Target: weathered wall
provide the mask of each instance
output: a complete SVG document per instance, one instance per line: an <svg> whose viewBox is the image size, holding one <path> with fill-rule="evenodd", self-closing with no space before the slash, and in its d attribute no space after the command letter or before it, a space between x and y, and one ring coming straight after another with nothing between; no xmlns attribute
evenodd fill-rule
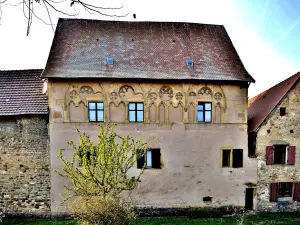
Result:
<svg viewBox="0 0 300 225"><path fill-rule="evenodd" d="M257 209L261 211L268 211L300 209L300 204L291 200L284 202L269 202L270 188L270 183L275 182L283 182L287 181L291 182L300 181L300 125L299 127L300 119L300 85L299 81L295 88L291 90L281 103L272 112L266 122L262 125L257 134L256 147L258 163L258 184L257 188L258 194L258 202ZM288 143L292 146L296 146L296 156L295 165L266 165L266 146L272 145L279 141L284 141ZM280 107L286 107L287 116L280 116Z"/></svg>
<svg viewBox="0 0 300 225"><path fill-rule="evenodd" d="M43 116L1 117L0 120L0 191L0 206L5 207L6 212L15 213L23 213L46 214L50 212L50 160L48 144L48 115Z"/></svg>
<svg viewBox="0 0 300 225"><path fill-rule="evenodd" d="M147 139L154 136L160 143L150 143L152 147L161 149L162 169L147 169L138 188L132 193L138 204L142 206L167 207L198 206L213 206L230 205L245 206L245 193L246 183L256 183L256 159L248 159L247 146L247 87L242 87L238 85L196 84L135 83L83 82L49 82L51 169L60 169L62 165L57 159L59 148L65 148L67 156L72 156L72 151L66 143L70 140L77 140L76 127L93 135L98 131L97 124L88 122L88 116L87 101L103 101L105 106L105 122L117 121L116 131L121 135L131 135L136 138ZM243 158L244 168L220 168L220 152L222 148L236 148L244 150ZM134 123L128 123L127 103L131 101L140 101L145 103L145 122L140 124ZM67 182L52 172L51 185L52 213L61 211L58 207L61 201L59 194L63 192L63 184ZM212 123L198 123L196 115L198 101L212 102ZM206 196L213 197L211 203L204 203L202 198ZM128 85L127 91L123 89L124 85Z"/></svg>

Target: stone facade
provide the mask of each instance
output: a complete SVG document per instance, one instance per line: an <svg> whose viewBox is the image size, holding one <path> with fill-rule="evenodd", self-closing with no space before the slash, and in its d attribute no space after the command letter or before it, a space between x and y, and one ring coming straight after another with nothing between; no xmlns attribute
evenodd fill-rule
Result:
<svg viewBox="0 0 300 225"><path fill-rule="evenodd" d="M49 105L50 111L49 117L51 170L51 207L52 213L61 212L60 206L61 200L60 195L64 190L63 186L67 181L57 175L53 170L61 170L62 164L57 158L59 149L64 147L66 156L71 157L72 151L66 142L72 140L77 141L78 137L75 128L89 133L93 138L98 131L98 123L89 122L88 111L88 102L104 102L104 120L103 124L113 122L117 124L115 128L120 135L128 135L146 140L152 137L156 138L159 142L150 142L151 147L161 149L161 169L146 169L139 187L130 194L140 207L150 207L171 208L191 206L209 207L215 207L227 205L245 206L245 189L250 185L256 184L256 159L249 159L247 149L247 85L239 84L206 83L158 82L105 82L93 81L71 82L55 80L48 80ZM243 168L222 167L222 149L243 149ZM144 102L144 123L129 123L128 118L128 102ZM197 107L199 102L210 102L212 106L212 123L199 123L197 119ZM203 197L212 197L210 201L203 201ZM136 173L138 169L131 170L132 175ZM254 208L256 202L254 196Z"/></svg>
<svg viewBox="0 0 300 225"><path fill-rule="evenodd" d="M0 206L5 208L6 213L20 214L24 213L29 214L42 215L46 215L50 213L50 165L48 129L48 115L37 115L29 116L5 116L0 117L0 190Z"/></svg>
<svg viewBox="0 0 300 225"><path fill-rule="evenodd" d="M267 119L266 122L261 125L257 133L256 144L256 152L258 163L258 168L257 172L258 176L257 190L258 198L257 210L262 211L294 210L300 210L300 203L297 201L293 201L293 197L289 197L280 199L276 202L270 202L270 184L274 182L300 182L300 156L299 152L300 142L300 128L299 124L300 120L300 84L299 80L295 85L274 109ZM294 165L279 164L271 165L266 165L266 146L272 146L278 144L284 144L292 146L296 146L296 156ZM285 108L286 112L284 116L280 116L280 108ZM294 195L295 184L293 186L292 195Z"/></svg>

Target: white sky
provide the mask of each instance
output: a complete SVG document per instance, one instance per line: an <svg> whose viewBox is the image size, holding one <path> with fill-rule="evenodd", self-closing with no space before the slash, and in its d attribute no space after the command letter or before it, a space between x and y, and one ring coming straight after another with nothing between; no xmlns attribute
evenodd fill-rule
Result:
<svg viewBox="0 0 300 225"><path fill-rule="evenodd" d="M108 5L103 5L100 0L101 6L109 6L113 7L122 5L125 7L120 11L114 11L114 13L130 13L127 17L121 20L134 20L132 16L134 12L137 16L136 21L170 21L193 22L213 24L224 24L227 31L246 68L256 81L256 83L250 85L249 93L249 97L253 97L268 88L292 75L300 70L300 66L291 60L283 57L277 53L275 47L265 41L262 37L258 35L254 27L251 26L251 21L246 24L241 22L241 18L243 11L238 8L235 0L209 0L171 1L153 0L149 1L121 0L116 1L110 0ZM2 5L2 18L0 28L0 70L41 68L45 67L54 34L50 26L45 25L37 19L34 19L31 30L30 35L26 36L27 21L23 14L22 6L14 7ZM109 20L111 18L100 16L96 14L90 15L83 10L76 18L84 18ZM38 11L44 20L48 20L46 11ZM58 17L67 17L63 15L55 14L52 19L56 22ZM9 3L18 3L18 0L8 0ZM68 12L72 12L71 8L67 7ZM118 18L112 18L114 21Z"/></svg>

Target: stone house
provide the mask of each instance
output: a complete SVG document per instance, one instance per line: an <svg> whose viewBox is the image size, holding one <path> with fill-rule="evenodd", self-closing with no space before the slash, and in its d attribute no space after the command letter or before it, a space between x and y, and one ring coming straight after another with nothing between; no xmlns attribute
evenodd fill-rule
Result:
<svg viewBox="0 0 300 225"><path fill-rule="evenodd" d="M257 206L257 210L262 211L295 210L300 210L300 156L299 152L300 142L300 128L299 124L300 120L300 73L298 73L267 90L249 100L248 118L249 140L249 155L253 157L257 157L258 164L257 173L258 177L257 188L258 201Z"/></svg>
<svg viewBox="0 0 300 225"><path fill-rule="evenodd" d="M138 188L130 193L141 207L174 208L190 206L210 206L215 207L228 205L239 206L255 207L255 199L252 184L256 184L256 159L248 158L247 133L247 113L248 87L254 80L245 69L224 27L225 26L190 23L164 22L146 22L106 21L71 19L59 19L46 67L42 75L48 82L49 123L51 171L51 213L60 213L61 194L66 181L54 173L54 169L61 169L62 164L57 158L59 148L65 148L67 157L73 154L66 142L70 140L77 140L76 128L91 134L97 133L99 124L116 123L116 131L121 135L128 135L146 140L154 136L159 142L149 143L153 149L147 153L145 159L147 167ZM135 173L140 169L138 165L131 173Z"/></svg>
<svg viewBox="0 0 300 225"><path fill-rule="evenodd" d="M50 163L48 143L48 105L47 96L42 93L43 82L40 77L43 70L16 70L12 71L0 71L0 208L5 208L5 212L19 214L23 213L30 214L44 214L50 212L50 174L49 170Z"/></svg>

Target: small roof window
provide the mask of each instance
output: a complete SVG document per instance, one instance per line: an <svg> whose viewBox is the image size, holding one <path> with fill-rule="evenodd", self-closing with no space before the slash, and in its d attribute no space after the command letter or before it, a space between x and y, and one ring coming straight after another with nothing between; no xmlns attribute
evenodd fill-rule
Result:
<svg viewBox="0 0 300 225"><path fill-rule="evenodd" d="M113 65L114 63L114 62L113 58L107 58L107 64L109 65Z"/></svg>
<svg viewBox="0 0 300 225"><path fill-rule="evenodd" d="M193 60L192 59L188 59L187 61L186 59L186 65L190 67L193 67Z"/></svg>

